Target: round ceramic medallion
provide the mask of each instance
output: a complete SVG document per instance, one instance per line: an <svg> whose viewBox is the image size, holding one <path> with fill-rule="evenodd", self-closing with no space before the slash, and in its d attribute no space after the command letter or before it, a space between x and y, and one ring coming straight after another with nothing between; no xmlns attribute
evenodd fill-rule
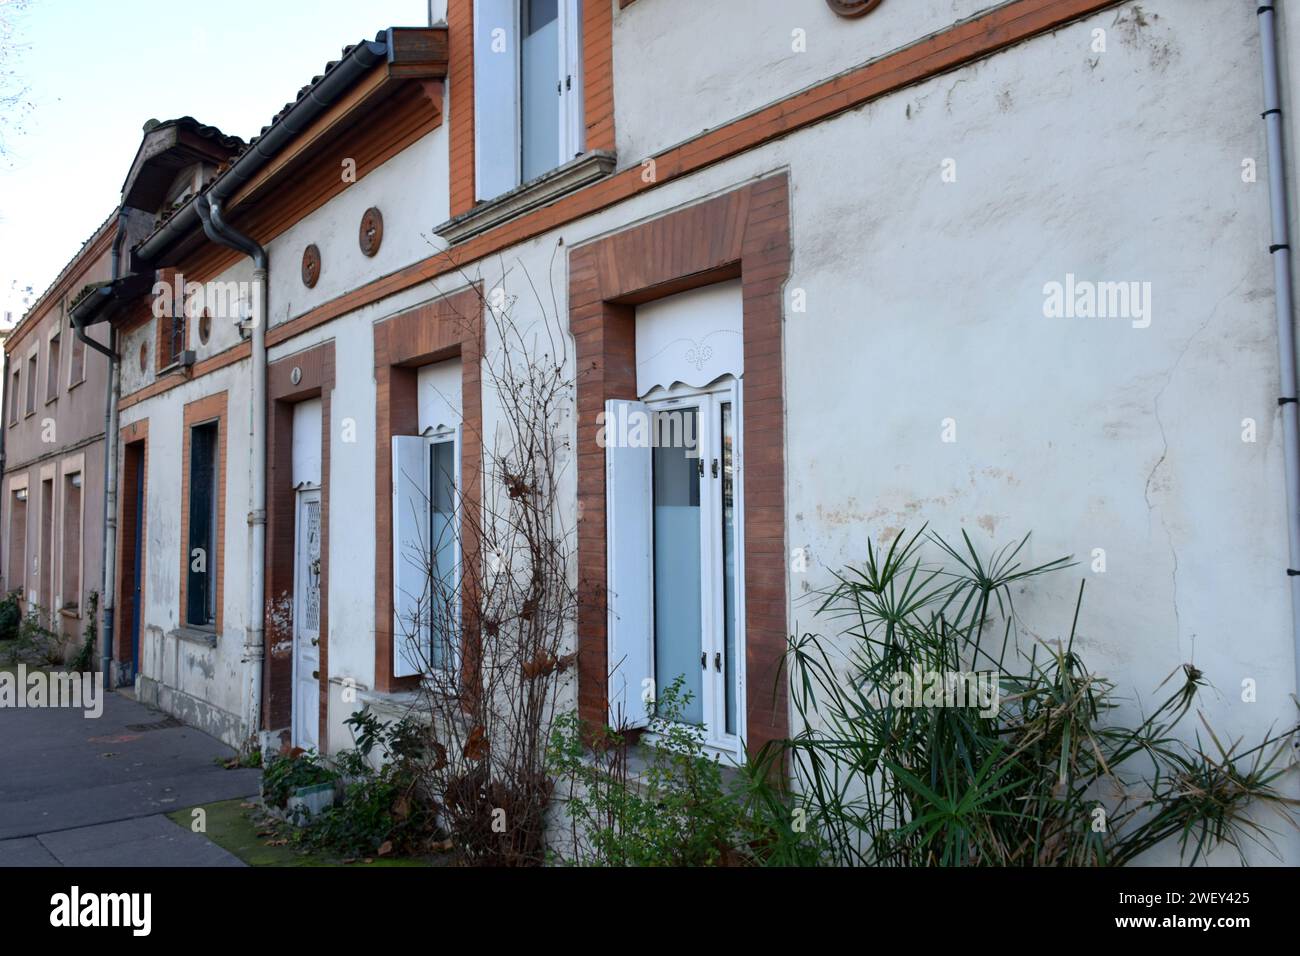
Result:
<svg viewBox="0 0 1300 956"><path fill-rule="evenodd" d="M359 237L359 242L361 250L366 256L371 257L377 253L381 245L383 234L383 216L377 208L372 207L363 214L360 226Z"/></svg>
<svg viewBox="0 0 1300 956"><path fill-rule="evenodd" d="M308 288L313 288L319 279L321 268L321 255L318 246L314 243L308 245L304 251L302 260L301 273L303 284Z"/></svg>
<svg viewBox="0 0 1300 956"><path fill-rule="evenodd" d="M883 0L827 0L828 5L837 14L843 17L850 18L862 16L870 12L880 4Z"/></svg>

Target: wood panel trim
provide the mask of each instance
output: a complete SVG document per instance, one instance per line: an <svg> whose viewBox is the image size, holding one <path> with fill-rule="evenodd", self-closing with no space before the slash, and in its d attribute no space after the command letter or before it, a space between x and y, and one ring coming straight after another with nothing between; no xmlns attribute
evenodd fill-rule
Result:
<svg viewBox="0 0 1300 956"><path fill-rule="evenodd" d="M355 125L336 138L318 156L302 159L293 166L293 185L264 192L253 201L228 209L232 224L266 245L354 184L341 177L343 156L355 159L357 182L436 129L442 122L441 83L424 84L407 82L402 91L385 101L375 121ZM208 242L197 231L191 241L195 247L179 256L176 266L191 281L207 281L218 276L243 258L240 252Z"/></svg>

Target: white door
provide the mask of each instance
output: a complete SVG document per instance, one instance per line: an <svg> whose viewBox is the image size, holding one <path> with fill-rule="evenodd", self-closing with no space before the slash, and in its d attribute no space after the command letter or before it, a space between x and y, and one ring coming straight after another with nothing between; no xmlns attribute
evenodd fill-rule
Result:
<svg viewBox="0 0 1300 956"><path fill-rule="evenodd" d="M299 490L297 497L296 520L294 621L294 661L292 731L294 745L306 749L317 748L320 707L320 660L319 647L320 629L321 509L321 494L319 488Z"/></svg>
<svg viewBox="0 0 1300 956"><path fill-rule="evenodd" d="M680 718L703 729L705 744L724 752L738 754L743 736L743 579L740 516L739 384L729 378L706 389L679 388L645 400L654 417L651 483L654 675L658 693L677 679L686 698Z"/></svg>

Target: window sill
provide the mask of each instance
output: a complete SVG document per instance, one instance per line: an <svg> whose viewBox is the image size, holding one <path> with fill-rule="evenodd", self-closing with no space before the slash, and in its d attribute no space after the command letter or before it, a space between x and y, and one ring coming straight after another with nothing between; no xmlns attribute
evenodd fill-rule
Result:
<svg viewBox="0 0 1300 956"><path fill-rule="evenodd" d="M198 628L191 626L181 626L168 632L169 636L192 643L201 644L211 648L216 648L218 637L215 629Z"/></svg>
<svg viewBox="0 0 1300 956"><path fill-rule="evenodd" d="M68 383L67 390L69 392L73 389L83 384L86 378L83 377L75 381L71 381Z"/></svg>
<svg viewBox="0 0 1300 956"><path fill-rule="evenodd" d="M614 152L599 150L586 153L557 168L494 199L484 202L436 227L433 232L449 243L455 245L535 209L553 202L561 197L608 176L614 170L616 159Z"/></svg>
<svg viewBox="0 0 1300 956"><path fill-rule="evenodd" d="M397 722L416 713L421 696L419 691L384 692L372 690L357 690L357 701L382 720Z"/></svg>
<svg viewBox="0 0 1300 956"><path fill-rule="evenodd" d="M188 376L195 362L194 352L187 352L182 354L181 358L157 369L155 373L157 377L161 377L172 374L179 374Z"/></svg>
<svg viewBox="0 0 1300 956"><path fill-rule="evenodd" d="M59 609L62 617L70 619L80 619L81 617L80 609L76 606L70 606Z"/></svg>

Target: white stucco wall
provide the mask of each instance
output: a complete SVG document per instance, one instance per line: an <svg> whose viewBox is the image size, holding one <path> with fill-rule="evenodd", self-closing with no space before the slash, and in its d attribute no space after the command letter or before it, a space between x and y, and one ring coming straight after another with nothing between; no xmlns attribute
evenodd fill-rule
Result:
<svg viewBox="0 0 1300 956"><path fill-rule="evenodd" d="M315 308L372 280L427 257L440 247L431 244L433 226L449 218L448 133L445 123L364 176L326 204L286 230L267 247L271 258L270 312L272 325ZM359 248L358 235L362 214L373 205L383 214L384 229L381 247L374 257L366 257ZM304 247L313 242L321 249L321 275L315 287L309 289L302 283L300 266Z"/></svg>
<svg viewBox="0 0 1300 956"><path fill-rule="evenodd" d="M1126 719L1153 704L1155 686L1184 661L1196 663L1216 689L1200 702L1217 730L1251 738L1295 719L1280 436L1276 428L1278 381L1254 9L1225 0L1146 0L1093 17L644 194L467 268L490 290L505 278L515 322L526 328L554 309L567 313L567 248L782 170L791 178L793 258L785 326L788 545L809 555L808 572L790 574L790 630L826 629L804 596L830 582L832 569L865 556L865 542L922 526L990 548L1034 532L1026 563L1072 554L1082 563L1015 596L1030 633L1049 640L1067 632L1080 577L1087 579L1078 646L1090 668L1117 681ZM728 65L724 32L742 29L730 3L692 9L690 37L667 43L667 25L684 0L652 0L621 12L615 30L621 164L814 80L817 71L851 65L909 40L896 16L937 29L982 6L974 2L887 3L862 22L824 22L819 30L880 36L881 50L844 45L811 73L782 53L765 72L751 47L743 64ZM330 674L373 686L374 458L373 323L466 283L458 273L376 303L273 349L273 358L334 338L337 382L330 417L336 438L350 419L356 442L331 441L331 564L330 625ZM355 251L356 219L373 198L351 190L316 215L338 229L295 227L273 254L291 264L273 278L273 316L294 315L315 303L297 280L301 245L326 234L324 279ZM1044 317L1044 286L1069 274L1088 280L1151 283L1151 321ZM180 406L192 390L221 388L219 375L150 401L150 495L177 493L165 441L180 434ZM411 224L442 221L433 209L391 227L388 210L436 185L437 163L412 161L408 179L373 182L398 259L416 253ZM245 452L232 429L226 532L243 533ZM746 3L746 35L788 38L783 4ZM242 584L227 571L227 630L242 619ZM642 86L682 83L697 79L654 107ZM573 525L577 475L565 471L564 520ZM493 435L501 417L494 397L484 394L485 436ZM1241 160L1260 157L1259 182L1242 182ZM1300 838L1280 836L1287 861L1300 862ZM1257 702L1241 701L1241 681L1258 682ZM1106 573L1090 569L1095 548L1106 549ZM1107 52L1093 52L1094 29L1107 30ZM175 576L178 542L160 549ZM237 419L245 395L231 388L231 417ZM1257 441L1241 441L1246 418L1257 424ZM333 710L331 744L347 743ZM150 539L168 540L150 510ZM946 419L955 424L956 442L943 441ZM150 616L169 613L150 594ZM632 42L637 17L649 32Z"/></svg>
<svg viewBox="0 0 1300 956"><path fill-rule="evenodd" d="M839 18L822 0L793 3L788 0L652 0L614 11L615 128L619 167L634 166L655 153L853 67L858 66L997 5L996 0L888 0L865 18Z"/></svg>

